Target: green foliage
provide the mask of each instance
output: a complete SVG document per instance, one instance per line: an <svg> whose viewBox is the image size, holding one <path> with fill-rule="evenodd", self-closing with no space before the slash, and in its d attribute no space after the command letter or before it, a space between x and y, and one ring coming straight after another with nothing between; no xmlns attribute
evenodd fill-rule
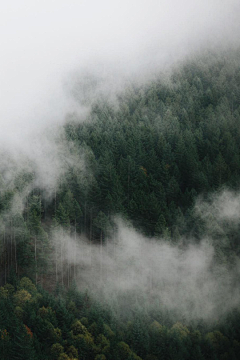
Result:
<svg viewBox="0 0 240 360"><path fill-rule="evenodd" d="M28 291L21 289L23 290L19 290L15 293L14 297L14 301L17 306L23 306L26 302L30 301L32 297L30 293Z"/></svg>
<svg viewBox="0 0 240 360"><path fill-rule="evenodd" d="M0 287L0 299L7 299L9 295L9 293L8 289L7 289L4 287Z"/></svg>
<svg viewBox="0 0 240 360"><path fill-rule="evenodd" d="M103 326L104 330L104 334L107 338L111 338L110 339L114 337L115 335L111 328L110 329L109 325L105 324Z"/></svg>
<svg viewBox="0 0 240 360"><path fill-rule="evenodd" d="M96 342L98 349L99 352L105 354L109 351L110 347L110 342L103 334L99 334L97 338L96 337Z"/></svg>
<svg viewBox="0 0 240 360"><path fill-rule="evenodd" d="M67 352L68 356L72 359L73 358L78 358L78 350L72 345L68 347Z"/></svg>
<svg viewBox="0 0 240 360"><path fill-rule="evenodd" d="M240 353L240 339L239 324L240 314L236 311L219 325L219 328L210 326L208 322L192 325L188 327L179 321L173 324L170 314L162 316L159 310L150 311L146 317L147 307L131 317L132 321L125 321L120 317L114 316L104 323L101 318L103 313L98 302L92 302L91 309L85 308L82 320L88 328L87 329L77 317L73 322L71 310L66 311L66 300L69 295L63 292L61 298L51 296L41 289L41 299L39 303L23 300L24 312L21 307L14 305L21 292L27 292L23 290L13 290L12 297L0 299L1 310L0 315L0 349L3 360L20 359L41 359L63 360L85 358L101 360L115 358L120 360L163 359L181 359L186 360L194 358L198 360L237 359ZM156 320L152 320L154 311L156 316L162 318L163 324ZM31 284L25 276L22 283ZM88 326L94 316L96 322ZM64 317L60 317L60 309ZM80 295L76 290L75 296ZM110 307L106 310L110 312Z"/></svg>
<svg viewBox="0 0 240 360"><path fill-rule="evenodd" d="M58 358L58 360L70 360L70 359L66 353L61 353Z"/></svg>
<svg viewBox="0 0 240 360"><path fill-rule="evenodd" d="M238 72L235 60L236 52L231 54L215 54L215 58L208 54L183 65L172 73L169 83L156 79L150 84L128 89L119 99L119 108L115 109L104 102L94 107L89 117L90 121L79 125L67 124L65 128L68 139L73 141L79 147L84 146L86 153L92 155L86 157L88 167L92 169L91 176L86 173L84 185L79 184L77 178L71 180L71 193L79 204L86 204L83 215L85 219L85 232L90 235L99 239L108 226L110 215L120 213L128 218L147 235L170 238L174 233L174 227L177 220L177 208L181 209L183 216L187 218L187 211L192 206L197 195L204 192L213 191L225 184L232 186L236 180L236 173L235 169L239 169L239 108L230 96L232 86L238 90L239 85L234 77ZM186 226L178 228L179 235L185 235L190 229ZM64 195L69 198L69 189ZM222 78L223 71L227 75Z"/></svg>
<svg viewBox="0 0 240 360"><path fill-rule="evenodd" d="M61 353L62 354L64 350L64 349L62 345L58 343L56 343L52 345L51 348L51 353L54 359L58 359Z"/></svg>
<svg viewBox="0 0 240 360"><path fill-rule="evenodd" d="M36 287L29 278L25 277L21 278L21 279L19 283L19 289L23 289L27 291L31 294L34 295L37 291Z"/></svg>
<svg viewBox="0 0 240 360"><path fill-rule="evenodd" d="M9 283L5 284L3 288L5 292L6 290L9 297L10 296L14 293L15 289L13 285Z"/></svg>
<svg viewBox="0 0 240 360"><path fill-rule="evenodd" d="M186 338L189 334L190 333L187 327L183 325L179 322L178 322L172 326L171 331L173 333L175 333L182 339Z"/></svg>
<svg viewBox="0 0 240 360"><path fill-rule="evenodd" d="M103 354L100 354L96 355L96 356L94 360L106 360L106 356Z"/></svg>
<svg viewBox="0 0 240 360"><path fill-rule="evenodd" d="M123 342L119 342L117 346L118 353L120 357L120 359L127 359L129 358L131 354L131 350L129 346L129 345L122 341Z"/></svg>
<svg viewBox="0 0 240 360"><path fill-rule="evenodd" d="M22 320L23 319L24 311L20 306L16 306L14 312L17 317Z"/></svg>
<svg viewBox="0 0 240 360"><path fill-rule="evenodd" d="M72 325L71 327L73 335L76 336L80 334L85 335L89 332L87 331L86 327L79 321L81 320L76 320Z"/></svg>
<svg viewBox="0 0 240 360"><path fill-rule="evenodd" d="M211 195L223 188L238 189L240 176L240 162L239 49L230 53L215 54L206 53L185 63L171 73L167 82L157 77L147 84L130 86L118 97L118 106L113 106L102 100L93 105L87 121L79 123L67 122L64 128L67 143L80 162L83 151L85 163L83 170L77 163L69 163L52 200L44 202L43 189L33 188L34 174L28 171L18 172L12 184L7 184L2 173L0 177L0 266L2 283L0 289L0 353L3 360L25 359L37 360L92 359L140 360L139 356L146 360L167 359L199 360L240 359L239 311L215 324L185 324L184 318L178 319L175 314L147 304L141 311L141 316L126 309L124 316L104 309L87 294L81 294L70 284L75 270L61 261L61 267L57 262L59 254L52 249L48 236L53 233L75 237L83 233L91 242L105 244L114 231L113 216L119 214L147 236L161 239L183 246L179 239L187 239L190 233L193 242L197 242L207 234L211 236L216 252L216 261L231 266L240 255L239 227L221 226L213 213L208 213L206 222L193 208L194 203L199 195L211 203ZM54 295L47 294L39 287L40 283L52 291L56 281L58 285ZM64 284L69 286L69 290L64 290Z"/></svg>

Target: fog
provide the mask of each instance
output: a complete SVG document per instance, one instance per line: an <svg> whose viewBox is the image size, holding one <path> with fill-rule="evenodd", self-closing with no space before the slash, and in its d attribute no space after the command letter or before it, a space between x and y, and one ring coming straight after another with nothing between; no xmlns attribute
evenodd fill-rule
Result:
<svg viewBox="0 0 240 360"><path fill-rule="evenodd" d="M186 322L201 319L208 321L219 321L230 311L238 306L240 291L239 283L240 267L239 259L234 254L230 266L224 260L224 251L226 247L221 238L215 238L219 233L219 227L225 228L225 232L233 228L240 225L239 217L240 195L227 191L223 191L206 202L198 198L193 210L199 214L206 228L202 238L197 245L195 239L188 237L187 246L183 244L186 240L178 238L178 244L174 244L171 240L162 238L146 238L129 224L119 218L115 218L116 231L111 235L107 236L102 244L93 244L83 237L72 236L60 229L53 233L52 241L55 247L53 262L57 259L58 281L67 281L74 279L80 291L88 291L100 301L114 304L114 310L119 309L125 313L133 310L140 306L171 311ZM228 238L229 247L232 240ZM213 214L209 219L209 213Z"/></svg>
<svg viewBox="0 0 240 360"><path fill-rule="evenodd" d="M0 112L1 130L1 140L12 146L23 146L23 135L38 131L49 124L61 124L64 120L66 112L75 110L81 113L82 109L65 89L64 84L69 81L69 75L87 68L90 73L100 64L100 71L107 79L108 69L114 68L114 75L120 81L123 75L130 76L134 73L138 75L162 65L173 62L180 57L209 44L222 45L238 41L240 6L237 0L224 0L220 2L215 0L181 1L150 0L110 1L54 1L35 1L25 0L21 2L15 1L1 4L0 13L1 33L1 65L0 70L1 104Z"/></svg>
<svg viewBox="0 0 240 360"><path fill-rule="evenodd" d="M0 4L0 34L1 50L0 83L1 95L0 118L0 139L2 151L15 155L20 153L29 158L36 167L42 169L42 178L56 178L60 167L59 158L62 151L56 144L57 134L62 131L57 128L65 122L67 113L75 113L80 121L84 120L93 101L101 94L111 95L114 100L114 92L123 89L127 81L141 78L146 79L153 73L166 67L196 50L200 50L204 46L222 46L238 43L240 6L238 1L197 1L157 0L103 1L35 1L25 0L21 2L15 1ZM94 83L89 91L89 82Z"/></svg>
<svg viewBox="0 0 240 360"><path fill-rule="evenodd" d="M65 142L61 126L65 123L67 113L75 113L78 121L84 121L91 105L100 95L111 96L115 102L114 93L123 90L128 81L146 80L159 71L165 72L174 64L195 52L208 47L217 48L239 45L240 31L239 25L240 5L239 0L196 0L170 0L86 1L24 0L20 2L15 0L0 4L0 36L1 50L0 83L1 95L0 118L0 147L1 155L0 166L2 178L6 186L10 187L15 175L23 168L35 173L33 186L41 186L49 195L53 192L68 165L77 163L74 156L84 158L83 154L76 154L69 143ZM76 240L63 232L54 235L61 247L56 247L57 255L64 247L62 262L57 268L76 267L79 288L97 289L100 283L105 295L137 291L136 300L143 292L170 309L179 309L190 318L219 316L236 305L239 293L235 284L239 272L237 263L230 272L215 262L215 241L211 231L206 233L198 246L190 246L184 250L161 239L146 239L134 229L116 219L117 232L103 247L89 244L83 239ZM195 208L207 224L207 210L214 214L219 227L227 218L228 222L238 221L239 198L230 193L224 193L209 204L199 200ZM84 168L84 160L77 165Z"/></svg>
<svg viewBox="0 0 240 360"><path fill-rule="evenodd" d="M237 0L209 1L173 0L169 1L161 0L100 1L37 1L24 0L20 2L14 0L0 5L0 40L1 44L0 77L1 102L0 111L0 133L1 151L16 154L20 153L29 158L36 167L42 169L42 178L56 178L60 167L59 160L59 150L55 140L61 130L56 129L66 121L66 114L75 112L79 121L84 120L92 103L98 96L103 94L114 99L114 92L122 90L128 81L133 81L141 78L145 80L155 73L178 61L194 51L199 51L204 47L233 45L238 45L240 5ZM92 85L89 90L89 81Z"/></svg>

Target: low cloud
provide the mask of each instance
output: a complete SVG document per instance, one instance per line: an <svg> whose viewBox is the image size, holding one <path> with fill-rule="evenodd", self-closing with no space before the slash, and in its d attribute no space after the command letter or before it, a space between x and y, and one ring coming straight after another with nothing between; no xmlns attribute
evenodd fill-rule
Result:
<svg viewBox="0 0 240 360"><path fill-rule="evenodd" d="M219 319L237 306L240 293L239 282L240 268L239 258L236 257L230 267L226 262L221 263L217 253L222 245L217 244L213 231L205 232L204 236L198 244L194 243L194 239L188 239L188 245L182 245L184 241L178 240L179 245L171 243L168 239L148 239L118 218L115 223L117 229L113 236L105 239L104 244L91 244L88 240L80 238L75 239L65 233L57 236L58 242L61 241L63 252L63 278L71 267L75 274L75 278L80 290L89 289L94 296L108 302L113 302L128 311L138 303L148 307L150 303L159 309L172 311L187 321L202 319L209 321L214 321ZM210 202L197 201L195 211L199 212L200 205L204 210L202 221L208 221L206 207L220 222L227 217L230 226L236 221L240 197L228 191L215 196ZM231 206L234 202L234 212ZM58 246L56 251L60 251Z"/></svg>

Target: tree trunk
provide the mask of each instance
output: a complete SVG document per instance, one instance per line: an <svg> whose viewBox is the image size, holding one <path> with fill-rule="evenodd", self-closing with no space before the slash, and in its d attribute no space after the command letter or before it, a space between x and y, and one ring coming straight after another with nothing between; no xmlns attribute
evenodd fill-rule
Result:
<svg viewBox="0 0 240 360"><path fill-rule="evenodd" d="M7 280L6 282L7 276L7 252L8 254L7 250L6 241L5 226L4 227L4 234L3 232L4 240L4 247L5 251L4 264L4 271L5 283L6 285Z"/></svg>
<svg viewBox="0 0 240 360"><path fill-rule="evenodd" d="M62 228L62 232L61 245L61 282L63 286L63 230Z"/></svg>
<svg viewBox="0 0 240 360"><path fill-rule="evenodd" d="M84 217L84 226L85 232L86 234L87 226L86 228L87 214L87 203L85 200L85 204Z"/></svg>
<svg viewBox="0 0 240 360"><path fill-rule="evenodd" d="M10 264L12 267L12 261L13 257L12 252L13 254L13 243L12 228L12 218L10 221Z"/></svg>
<svg viewBox="0 0 240 360"><path fill-rule="evenodd" d="M100 268L101 282L103 279L103 233L101 229L100 242Z"/></svg>
<svg viewBox="0 0 240 360"><path fill-rule="evenodd" d="M38 276L37 271L38 270L37 265L37 238L35 235L34 239L35 241L34 245L35 253L35 279L37 285Z"/></svg>
<svg viewBox="0 0 240 360"><path fill-rule="evenodd" d="M74 262L73 267L74 265L73 271L74 269L74 280L76 277L76 261L77 247L76 240L77 242L76 238L77 240L76 224L76 218L75 220L75 229L74 233L75 247L74 258Z"/></svg>
<svg viewBox="0 0 240 360"><path fill-rule="evenodd" d="M15 230L13 230L14 232L14 236L13 234L14 239L14 243L15 253L15 269L16 275L18 273L18 269L17 258L17 247L15 234Z"/></svg>
<svg viewBox="0 0 240 360"><path fill-rule="evenodd" d="M58 282L58 266L57 251L57 245L55 242L55 269L56 283Z"/></svg>
<svg viewBox="0 0 240 360"><path fill-rule="evenodd" d="M92 267L92 209L91 207L90 214L90 232L89 236L90 250L90 267Z"/></svg>

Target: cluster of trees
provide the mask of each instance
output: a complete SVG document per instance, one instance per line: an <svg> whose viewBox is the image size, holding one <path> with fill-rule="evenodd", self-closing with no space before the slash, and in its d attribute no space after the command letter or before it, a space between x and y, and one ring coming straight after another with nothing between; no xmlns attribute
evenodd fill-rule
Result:
<svg viewBox="0 0 240 360"><path fill-rule="evenodd" d="M149 237L159 237L178 244L179 239L193 239L197 242L209 229L194 211L194 201L199 194L207 201L209 194L225 187L235 190L239 189L240 169L240 78L239 49L229 53L206 53L184 63L163 80L159 77L144 85L131 85L122 93L118 95L118 102L113 104L104 99L96 101L87 120L79 124L72 114L64 128L67 146L76 159L84 154L84 168L69 161L67 170L61 178L51 201L44 199L44 189L34 187L35 173L28 170L19 172L11 179L2 172L0 180L0 241L1 309L0 318L1 344L1 357L15 359L24 348L24 358L59 359L75 358L92 359L146 359L235 359L239 357L240 335L234 320L239 318L239 314L233 315L231 329L226 323L221 330L191 329L177 322L163 324L162 318L148 315L145 320L143 313L129 322L114 318L110 322L110 308L103 315L98 304L94 304L84 295L74 292L56 297L36 288L26 279L7 285L8 279L27 275L36 283L51 290L58 284L70 286L77 270L76 265L63 262L64 245L60 240L63 231L76 239L80 233L92 243L104 243L114 235L115 227L113 216L120 215ZM227 226L215 235L220 261L231 261L240 251L237 226L232 232ZM57 235L57 247L52 242L53 234Z"/></svg>
<svg viewBox="0 0 240 360"><path fill-rule="evenodd" d="M235 64L235 52L232 59L227 55L211 59L204 57L193 60L174 72L168 82L157 79L149 84L137 87L131 86L119 98L119 104L115 106L103 101L98 103L93 107L89 122L80 124L68 123L66 127L66 134L69 141L74 143L77 147L86 149L87 180L79 184L74 173L69 185L74 197L81 204L84 214L86 231L94 237L99 237L99 232L94 223L100 211L106 215L120 213L133 221L136 227L140 228L148 236L170 235L175 237L189 230L188 218L194 199L198 194L207 193L225 185L235 188L239 186L240 162L239 142L240 138L239 121L240 123L239 102L240 91L239 86L240 77L239 64ZM183 215L185 218L181 225L176 227L176 219Z"/></svg>
<svg viewBox="0 0 240 360"><path fill-rule="evenodd" d="M154 319L154 314L138 310L134 315L124 319L118 317L110 308L95 301L86 293L79 293L73 285L68 290L57 287L54 294L50 294L39 287L35 286L29 278L24 277L19 280L13 279L12 284L8 283L0 288L0 353L3 360L21 359L28 360L70 360L83 359L104 360L108 359L127 360L187 359L205 360L214 360L219 359L223 360L238 359L240 355L240 340L239 325L240 315L235 313L228 317L228 327L216 329L202 324L197 327L188 327L180 322L172 322L171 318L165 315L161 322Z"/></svg>
<svg viewBox="0 0 240 360"><path fill-rule="evenodd" d="M0 209L1 259L5 280L10 268L25 265L35 269L36 274L46 270L46 253L52 250L47 241L54 227L61 226L72 234L84 233L91 242L103 242L114 233L113 215L120 215L149 237L160 237L177 242L182 236L186 237L190 234L195 240L202 238L205 230L193 210L194 201L199 194L207 198L209 194L225 186L235 190L239 188L240 163L240 108L239 103L240 91L239 50L228 53L215 54L208 53L190 60L179 67L166 79L159 78L141 86L129 86L119 97L117 104L108 103L106 99L101 99L94 104L88 119L81 123L74 121L74 115L70 116L65 128L66 143L70 152L81 162L84 153L84 168L70 162L68 169L60 180L51 203L45 201L42 189L29 189L34 180L34 173L27 171L18 173L10 184L1 178ZM239 252L238 242L233 240L232 251Z"/></svg>
<svg viewBox="0 0 240 360"><path fill-rule="evenodd" d="M102 232L106 237L111 227L111 214L120 214L133 222L134 226L150 237L172 238L176 243L180 237L190 235L196 239L202 238L204 230L200 225L193 211L193 204L199 194L207 199L208 194L227 187L235 190L239 188L240 162L240 115L239 98L240 94L239 83L240 79L239 64L237 60L238 52L219 55L208 53L201 57L193 59L179 68L165 81L158 79L142 86L130 86L123 94L119 95L118 104L110 104L106 101L100 101L93 107L89 121L80 124L71 120L65 127L67 140L78 149L85 149L86 170L79 182L79 174L72 169L67 182L67 187L81 206L83 215L81 226L84 232L93 240L99 239Z"/></svg>

